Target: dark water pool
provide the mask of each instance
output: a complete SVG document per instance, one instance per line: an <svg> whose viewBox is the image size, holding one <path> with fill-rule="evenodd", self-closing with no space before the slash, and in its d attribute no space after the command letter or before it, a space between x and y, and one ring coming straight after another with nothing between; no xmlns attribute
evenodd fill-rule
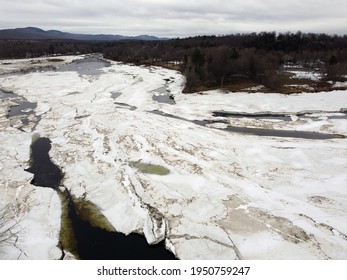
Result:
<svg viewBox="0 0 347 280"><path fill-rule="evenodd" d="M61 170L57 165L52 162L50 157L49 152L51 148L51 143L50 139L34 135L32 143L30 147L30 167L24 170L34 174L31 184L42 187L47 187L51 188L56 189L60 186L61 181L63 178L63 174Z"/></svg>
<svg viewBox="0 0 347 280"><path fill-rule="evenodd" d="M110 260L168 260L175 259L175 256L170 252L166 250L164 242L151 246L147 242L144 236L134 233L127 235L114 231L106 230L98 226L92 225L90 220L81 218L81 217L78 213L78 204L72 199L70 199L68 209L68 218L71 222L71 229L73 232L75 246L71 251L75 252L75 256L83 260L101 260L105 259ZM93 211L98 211L96 207ZM98 215L102 215L100 211Z"/></svg>

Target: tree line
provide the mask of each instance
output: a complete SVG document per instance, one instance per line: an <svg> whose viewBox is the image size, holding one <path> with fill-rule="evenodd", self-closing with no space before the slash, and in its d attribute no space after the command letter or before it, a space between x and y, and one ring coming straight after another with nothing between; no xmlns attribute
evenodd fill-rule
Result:
<svg viewBox="0 0 347 280"><path fill-rule="evenodd" d="M100 42L94 42L71 40L0 40L0 59L9 59L30 58L46 56L57 55L71 55L93 53L98 52L102 52L105 44Z"/></svg>
<svg viewBox="0 0 347 280"><path fill-rule="evenodd" d="M203 88L214 88L225 87L246 81L264 85L270 89L280 88L286 78L281 71L282 65L289 65L300 66L310 70L322 71L329 80L345 80L347 73L347 36L306 33L299 32L295 33L290 33L260 32L262 33L238 34L223 36L200 36L181 39L175 39L159 41L117 41L113 42L61 41L57 40L37 41L0 41L0 58L15 58L32 57L56 54L81 54L95 52L103 53L104 57L110 59L127 63L158 65L173 67L183 73L186 78L186 93Z"/></svg>
<svg viewBox="0 0 347 280"><path fill-rule="evenodd" d="M209 88L221 88L240 83L251 82L264 85L271 90L275 90L281 87L288 79L280 70L283 65L299 65L308 70L322 71L329 80L344 80L347 73L347 36L330 36L326 34L307 34L303 32L278 34L274 32L261 32L263 33L239 34L224 36L201 36L157 42L126 42L104 49L105 57L116 60L133 63L145 63L163 65L171 61L180 61L179 70L186 76L186 92Z"/></svg>

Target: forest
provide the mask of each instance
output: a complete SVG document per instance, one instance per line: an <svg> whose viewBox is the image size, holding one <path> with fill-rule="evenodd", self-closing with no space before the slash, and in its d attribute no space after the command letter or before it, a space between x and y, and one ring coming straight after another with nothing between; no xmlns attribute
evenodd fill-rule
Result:
<svg viewBox="0 0 347 280"><path fill-rule="evenodd" d="M141 41L129 40L112 42L51 40L33 41L0 40L0 59L11 58L23 58L53 55L80 54L99 52L103 54L105 58L128 63L163 66L175 69L182 72L186 78L186 86L183 92L193 92L206 89L223 88L230 90L237 90L245 86L258 85L263 85L270 91L289 91L282 87L290 82L290 74L284 69L295 68L322 73L323 80L314 84L315 91L326 90L328 86L327 81L345 81L347 76L347 35L342 36L334 35L306 33L299 32L291 33L262 32L260 33L238 34L223 36L200 36L187 38L156 41Z"/></svg>

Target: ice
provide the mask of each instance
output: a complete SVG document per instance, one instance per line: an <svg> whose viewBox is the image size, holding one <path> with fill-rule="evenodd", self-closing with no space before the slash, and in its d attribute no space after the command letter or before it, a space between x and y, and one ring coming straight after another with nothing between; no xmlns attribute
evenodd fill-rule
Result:
<svg viewBox="0 0 347 280"><path fill-rule="evenodd" d="M295 75L291 78L302 79L309 79L315 81L320 81L323 76L323 74L319 72L309 71L289 71Z"/></svg>
<svg viewBox="0 0 347 280"><path fill-rule="evenodd" d="M17 243L6 246L6 253L0 250L0 259L58 259L63 255L58 247L60 226L60 202L54 190L34 187L30 183L32 174L23 171L29 166L31 137L36 132L52 141L51 158L64 172L63 184L75 197L85 197L96 205L116 229L124 233L137 232L145 235L150 244L165 239L168 248L182 259L347 259L347 188L347 140L343 138L325 140L267 137L231 133L219 129L229 123L240 126L311 131L347 135L346 119L304 118L297 113L304 111L318 111L315 116L322 117L324 111L338 112L347 105L347 91L339 91L285 95L273 93L226 93L217 90L183 95L184 77L176 71L155 67L132 66L114 62L98 76L79 75L74 72L56 72L50 71L0 76L0 88L18 94L30 102L38 102L34 113L42 117L34 129L18 129L12 125L5 113L12 101L3 99L0 120L0 184L0 201L15 207L20 227L25 228L18 236ZM212 119L212 111L244 112L248 113L269 112L288 113L293 121L276 121L244 119L224 119L225 122L205 127L188 121ZM130 165L134 160L165 167L171 172L165 176L143 173ZM152 99L153 91L166 85L165 78L173 81L167 85L177 105L158 103ZM13 72L29 62L25 60L12 62ZM180 118L150 113L154 109ZM112 97L113 92L121 93L115 101ZM81 57L71 57L68 62Z"/></svg>

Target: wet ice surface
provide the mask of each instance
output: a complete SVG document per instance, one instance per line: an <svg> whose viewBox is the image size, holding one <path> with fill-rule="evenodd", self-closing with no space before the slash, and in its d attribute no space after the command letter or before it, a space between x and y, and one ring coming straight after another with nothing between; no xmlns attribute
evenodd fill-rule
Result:
<svg viewBox="0 0 347 280"><path fill-rule="evenodd" d="M20 129L27 129L31 130L37 125L41 118L35 114L35 110L37 106L37 102L29 102L24 98L12 92L8 92L0 91L0 100L3 100L4 108L7 108L6 117L10 120L11 126Z"/></svg>
<svg viewBox="0 0 347 280"><path fill-rule="evenodd" d="M10 244L0 254L0 259L58 259L63 256L59 246L61 214L61 202L56 192L50 188L37 188L30 184L33 175L24 171L30 159L28 150L33 133L40 133L52 141L50 155L56 165L61 167L64 177L62 184L76 198L92 202L116 230L125 234L141 233L150 244L163 243L181 259L347 259L347 171L347 140L343 138L319 139L267 136L225 131L230 127L266 131L279 130L328 135L347 135L346 121L341 110L347 103L347 91L340 91L284 96L279 94L206 92L186 95L181 93L185 79L177 72L156 67L149 68L113 63L96 75L81 75L76 71L52 71L0 77L0 88L7 92L13 92L29 102L38 104L34 112L42 117L33 131L16 129L8 118L7 113L14 100L1 98L0 130L0 175L1 181L0 204L15 207L21 227L25 229L15 244ZM243 117L213 116L216 111L251 114L269 112L290 115L291 120ZM153 99L153 92L164 87L174 96L176 105L158 102ZM160 175L142 168L160 167L171 172ZM304 111L316 112L306 117L299 114ZM132 164L139 162L146 166ZM70 258L66 251L64 258Z"/></svg>
<svg viewBox="0 0 347 280"><path fill-rule="evenodd" d="M68 64L63 65L57 68L56 71L76 71L78 74L83 75L99 75L103 72L102 68L110 66L110 62L96 58L86 58L82 59L76 60Z"/></svg>
<svg viewBox="0 0 347 280"><path fill-rule="evenodd" d="M15 94L10 92L5 92L0 89L0 99L9 99L16 98L19 97Z"/></svg>
<svg viewBox="0 0 347 280"><path fill-rule="evenodd" d="M9 111L8 115L10 118L15 116L24 115L29 115L34 113L34 109L37 107L37 103L25 101L20 101L15 105L11 106Z"/></svg>
<svg viewBox="0 0 347 280"><path fill-rule="evenodd" d="M112 99L116 99L120 96L121 96L122 93L120 92L111 92L111 97Z"/></svg>
<svg viewBox="0 0 347 280"><path fill-rule="evenodd" d="M153 96L153 100L154 100L160 103L164 103L173 105L175 104L174 97L170 94L170 90L169 92L166 85L165 85L153 91L154 92Z"/></svg>

